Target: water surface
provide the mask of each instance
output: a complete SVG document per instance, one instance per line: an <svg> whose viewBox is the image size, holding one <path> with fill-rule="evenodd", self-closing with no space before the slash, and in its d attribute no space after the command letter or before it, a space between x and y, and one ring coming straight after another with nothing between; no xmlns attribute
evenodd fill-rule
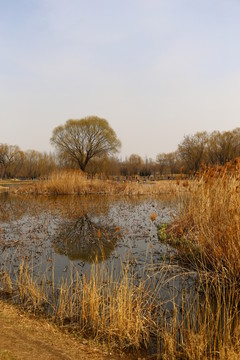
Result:
<svg viewBox="0 0 240 360"><path fill-rule="evenodd" d="M121 198L89 196L69 196L47 197L19 196L8 194L1 194L0 200L1 212L0 220L1 232L1 266L17 265L22 258L31 261L34 267L43 272L51 268L54 261L55 278L67 275L72 265L87 271L93 262L104 262L109 266L113 264L116 268L127 258L134 262L139 267L151 262L157 264L170 255L173 250L169 247L160 243L157 236L157 224L169 222L176 213L177 209L177 202L174 197L166 196L151 198L140 197L136 198ZM150 218L153 213L157 214L156 219L153 223Z"/></svg>

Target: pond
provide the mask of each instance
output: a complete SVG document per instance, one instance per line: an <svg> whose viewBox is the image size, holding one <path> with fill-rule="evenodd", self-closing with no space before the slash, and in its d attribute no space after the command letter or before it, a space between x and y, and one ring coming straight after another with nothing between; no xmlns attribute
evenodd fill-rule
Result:
<svg viewBox="0 0 240 360"><path fill-rule="evenodd" d="M44 284L43 295L48 291L47 301L40 304L39 309L48 315L53 316L62 321L82 323L82 329L87 329L86 333L88 337L89 325L88 320L89 312L97 298L94 292L90 302L91 306L84 315L82 304L86 305L85 295L94 290L95 282L100 281L100 288L95 290L105 307L99 307L95 312L96 328L92 327L93 338L99 334L115 341L117 326L125 328L125 320L131 322L132 315L128 311L122 327L118 324L123 319L122 312L118 318L119 302L125 299L125 295L119 299L117 290L120 279L123 291L126 282L130 281L128 301L134 300L131 310L134 314L134 307L140 300L143 310L142 315L137 312L136 323L142 318L151 331L146 356L152 358L168 348L168 339L175 342L178 349L188 342L188 333L196 334L211 325L213 343L228 325L230 337L238 327L238 313L232 316L232 309L236 309L234 296L227 296L225 302L217 294L213 295L203 283L209 284L204 274L201 283L196 272L183 268L178 260L177 251L169 246L160 242L157 235L158 224L168 223L179 213L180 205L177 197L169 195L153 197L65 196L24 196L1 193L0 198L0 274L3 279L7 272L16 283L20 293L13 301L19 301L20 296L24 305L25 295L21 292L26 284L29 288L33 283L21 282L22 272L30 268L40 287ZM112 323L113 331L110 336L109 323L112 318L116 322ZM37 309L38 292L32 301ZM114 311L109 315L108 311L114 302ZM126 349L130 340L123 337ZM63 280L66 284L65 291L61 285ZM84 316L78 319L79 310ZM125 267L129 273L124 278ZM134 286L130 285L132 273ZM134 297L140 287L139 297ZM138 358L138 354L134 353L133 358ZM143 343L140 331L139 340ZM64 306L62 301L66 295ZM150 323L147 316L152 317ZM104 323L103 330L99 330ZM25 265L21 268L23 261Z"/></svg>
<svg viewBox="0 0 240 360"><path fill-rule="evenodd" d="M0 273L10 272L12 278L19 276L21 263L28 264L32 272L37 279L42 279L54 289L59 289L59 285L64 278L69 284L76 274L91 277L93 265L97 263L106 267L110 279L111 274L119 274L125 266L133 272L136 280L144 278L146 289L151 288L157 303L164 305L171 318L171 314L177 303L181 309L182 291L190 298L192 294L194 277L188 274L184 275L181 268L175 259L176 250L160 242L157 235L157 231L159 223L169 223L178 212L179 203L176 197L168 195L157 197L138 197L130 198L86 196L20 196L5 193L0 195ZM156 352L157 343L156 336L150 347L149 353Z"/></svg>
<svg viewBox="0 0 240 360"><path fill-rule="evenodd" d="M54 262L55 279L69 273L71 263L83 271L88 269L95 262L104 262L109 265L113 263L116 268L125 257L134 262L139 266L149 262L160 263L172 254L173 250L168 246L160 243L157 236L157 224L171 221L177 210L177 202L175 198L170 196L164 196L156 198L118 198L90 196L68 196L48 197L40 196L36 197L16 196L5 193L0 195L1 213L0 217L1 237L1 267L11 263L15 266L22 257L31 261L34 267L39 266L43 272ZM156 220L151 222L151 214L156 214Z"/></svg>
<svg viewBox="0 0 240 360"><path fill-rule="evenodd" d="M71 279L73 271L82 274L91 274L92 265L101 263L110 271L117 275L126 264L130 264L133 268L134 273L138 273L138 277L148 277L150 270L158 280L164 276L166 287L161 286L161 299L170 299L174 297L175 301L181 301L182 289L191 288L192 281L186 281L186 277L178 276L182 271L175 259L176 250L160 242L157 235L158 224L171 222L178 210L179 203L175 196L165 195L158 197L143 197L125 198L97 196L18 196L5 193L0 195L1 202L0 231L0 270L3 274L7 270L13 276L21 263L28 264L32 272L39 277L44 277L59 284L63 278ZM150 217L154 214L157 218L153 222Z"/></svg>

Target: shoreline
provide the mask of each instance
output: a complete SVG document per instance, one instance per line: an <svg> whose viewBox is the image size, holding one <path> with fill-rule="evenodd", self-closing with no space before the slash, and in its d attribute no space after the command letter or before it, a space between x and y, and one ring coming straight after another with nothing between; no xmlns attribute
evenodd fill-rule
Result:
<svg viewBox="0 0 240 360"><path fill-rule="evenodd" d="M1 327L0 338L0 359L23 359L30 360L34 358L41 360L50 359L54 360L63 359L75 360L79 359L88 360L101 360L111 359L116 360L120 357L112 356L97 345L89 341L73 335L63 330L44 319L39 318L22 310L20 307L12 305L7 301L0 299L0 323Z"/></svg>

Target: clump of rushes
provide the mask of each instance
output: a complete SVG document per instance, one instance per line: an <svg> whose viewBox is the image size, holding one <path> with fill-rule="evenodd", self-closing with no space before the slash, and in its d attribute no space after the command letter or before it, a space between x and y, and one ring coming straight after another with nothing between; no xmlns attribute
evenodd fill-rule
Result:
<svg viewBox="0 0 240 360"><path fill-rule="evenodd" d="M71 269L70 279L62 279L58 284L54 283L54 268L52 272L52 278L47 274L40 277L24 259L11 277L7 271L0 276L0 288L9 298L38 315L49 314L54 322L71 330L77 331L81 334L95 339L115 349L122 350L147 348L150 342L150 336L156 329L156 313L160 307L159 301L146 280L138 278L129 261L123 263L119 272L100 263L93 264L89 274L80 274L75 267Z"/></svg>
<svg viewBox="0 0 240 360"><path fill-rule="evenodd" d="M190 193L183 203L183 207L180 215L169 228L170 236L179 239L179 249L182 255L193 255L192 259L195 266L215 271L222 274L227 278L237 278L240 282L240 182L240 159L236 159L235 163L227 163L224 167L204 168L202 172L197 174L197 178L191 182L189 189Z"/></svg>
<svg viewBox="0 0 240 360"><path fill-rule="evenodd" d="M186 293L182 293L182 300L180 305L173 301L172 308L172 315L169 320L165 319L160 320L163 326L159 328L159 342L160 344L159 359L190 360L218 360L236 360L240 358L240 344L239 331L240 321L239 314L240 300L236 282L232 281L230 289L225 288L217 274L214 279L209 277L207 273L201 272L199 275L199 284L194 297L188 299Z"/></svg>
<svg viewBox="0 0 240 360"><path fill-rule="evenodd" d="M219 277L210 278L206 272L199 273L199 282L197 288L189 295L188 291L183 291L181 298L177 299L173 292L168 301L161 299L161 290L166 291L166 287L172 282L173 278L167 280L167 274L173 270L168 266L162 265L158 273L154 273L154 269L146 269L148 274L148 281L135 275L129 261L122 265L120 272L116 273L113 268L110 269L101 264L92 265L91 273L82 275L73 267L69 280L63 279L59 284L54 284L54 269L50 278L50 274L40 277L39 273L34 274L28 263L24 259L11 280L7 272L0 275L0 285L1 291L5 291L8 297L38 315L48 314L48 318L71 332L91 337L113 349L127 352L132 351L133 358L138 358L144 348L152 355L148 357L154 359L198 360L209 359L213 360L240 359L240 321L239 316L240 298L236 282L232 282L230 288L226 290ZM185 281L186 277L182 273L177 281L181 280ZM154 354L151 352L154 345Z"/></svg>
<svg viewBox="0 0 240 360"><path fill-rule="evenodd" d="M176 181L170 181L166 180L146 183L130 182L131 181L120 182L112 180L103 180L96 178L88 178L86 174L79 170L63 170L51 174L48 179L39 180L33 184L35 185L30 184L10 189L11 192L19 194L24 194L65 195L69 194L82 195L98 194L99 195L121 195L123 196L146 195L173 194L180 191L187 191L183 187L179 187Z"/></svg>

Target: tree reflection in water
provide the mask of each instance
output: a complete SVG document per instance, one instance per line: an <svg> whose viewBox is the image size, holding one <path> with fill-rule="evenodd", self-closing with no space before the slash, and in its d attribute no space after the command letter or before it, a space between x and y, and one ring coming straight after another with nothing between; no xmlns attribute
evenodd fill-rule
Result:
<svg viewBox="0 0 240 360"><path fill-rule="evenodd" d="M88 262L101 261L108 258L114 249L120 236L118 229L104 226L95 223L91 219L89 215L85 214L77 219L65 220L59 225L56 238L53 245L56 252L60 254L65 254L72 260L80 259Z"/></svg>
<svg viewBox="0 0 240 360"><path fill-rule="evenodd" d="M56 252L67 255L70 260L74 260L81 259L92 263L96 258L100 261L109 257L115 247L120 235L119 231L109 225L105 226L97 224L99 217L105 218L108 214L110 205L114 203L114 199L92 196L54 196L48 197L40 196L36 197L32 196L16 196L9 194L1 194L0 209L0 221L4 222L8 222L10 227L12 221L18 221L17 225L14 229L18 229L20 239L23 233L27 231L28 243L24 237L24 242L30 250L30 242L36 246L36 239L40 239L38 245L41 246L41 239L51 238L51 242L54 247ZM54 233L50 236L52 226ZM13 240L10 235L8 241Z"/></svg>

